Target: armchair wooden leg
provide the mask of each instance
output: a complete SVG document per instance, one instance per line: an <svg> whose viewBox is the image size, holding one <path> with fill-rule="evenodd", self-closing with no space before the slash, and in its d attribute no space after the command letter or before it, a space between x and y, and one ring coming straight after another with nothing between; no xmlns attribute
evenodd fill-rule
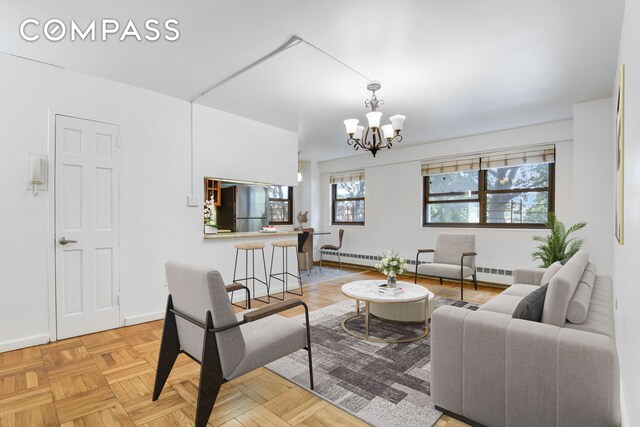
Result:
<svg viewBox="0 0 640 427"><path fill-rule="evenodd" d="M160 350L152 399L154 402L158 399L175 362L181 350L178 337L175 314L170 311L173 307L171 295L168 298L167 307L161 342Z"/></svg>
<svg viewBox="0 0 640 427"><path fill-rule="evenodd" d="M473 275L474 286L475 290L479 289L477 287L477 274L475 271Z"/></svg>
<svg viewBox="0 0 640 427"><path fill-rule="evenodd" d="M439 278L440 284L441 285L443 285L443 278L441 277Z"/></svg>
<svg viewBox="0 0 640 427"><path fill-rule="evenodd" d="M225 382L220 363L215 333L208 331L213 328L213 323L211 313L207 311L207 317L203 348L201 368L196 409L196 414L195 427L206 427L222 384Z"/></svg>

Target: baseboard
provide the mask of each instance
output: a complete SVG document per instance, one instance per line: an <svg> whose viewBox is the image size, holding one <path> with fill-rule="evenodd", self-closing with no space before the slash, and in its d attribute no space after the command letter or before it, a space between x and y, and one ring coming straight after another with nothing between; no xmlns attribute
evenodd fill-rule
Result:
<svg viewBox="0 0 640 427"><path fill-rule="evenodd" d="M49 342L50 338L48 334L41 334L15 340L10 341L0 342L0 353L20 349L37 345L45 344Z"/></svg>
<svg viewBox="0 0 640 427"><path fill-rule="evenodd" d="M343 267L365 271L370 271L375 270L375 268L367 265L350 263L342 261ZM478 280L477 283L481 286L503 289L507 288L511 285L483 280ZM323 265L339 268L339 263L336 261L323 259ZM414 273L401 275L399 280L413 282L414 278ZM444 279L445 282L449 282L459 284L459 280ZM465 279L465 285L473 282L467 279ZM428 276L419 275L418 278L428 278ZM319 262L315 261L314 265L319 267Z"/></svg>
<svg viewBox="0 0 640 427"><path fill-rule="evenodd" d="M620 388L620 403L621 409L620 407L621 413L621 427L632 427L632 425L629 420L628 416L627 407L625 401L624 392L622 386Z"/></svg>
<svg viewBox="0 0 640 427"><path fill-rule="evenodd" d="M124 322L124 326L129 326L153 321L163 319L166 311L160 311L162 312L149 313L135 316L125 317Z"/></svg>
<svg viewBox="0 0 640 427"><path fill-rule="evenodd" d="M461 415L455 413L443 408L438 406L439 405L435 405L435 409L436 409L442 412L443 414L462 422L468 424L473 427L487 427L482 424L475 422L475 421Z"/></svg>

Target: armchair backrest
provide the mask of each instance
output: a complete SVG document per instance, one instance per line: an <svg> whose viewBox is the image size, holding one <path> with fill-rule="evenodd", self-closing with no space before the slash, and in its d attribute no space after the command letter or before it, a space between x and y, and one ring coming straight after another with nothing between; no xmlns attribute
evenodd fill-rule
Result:
<svg viewBox="0 0 640 427"><path fill-rule="evenodd" d="M208 267L203 267L177 262L166 262L165 268L168 287L172 298L174 309L202 323L206 323L206 312L210 310L215 329L237 322L222 278L218 271ZM244 339L240 328L232 328L226 331L216 334L221 365L223 373L227 374L233 371L244 354L245 348ZM201 361L204 338L204 330L176 316L176 320L179 340L182 349L191 356Z"/></svg>
<svg viewBox="0 0 640 427"><path fill-rule="evenodd" d="M433 261L434 263L445 264L460 265L461 257L462 253L467 252L475 252L475 234L449 233L440 233L437 238ZM464 258L464 265L475 269L475 257L469 256Z"/></svg>

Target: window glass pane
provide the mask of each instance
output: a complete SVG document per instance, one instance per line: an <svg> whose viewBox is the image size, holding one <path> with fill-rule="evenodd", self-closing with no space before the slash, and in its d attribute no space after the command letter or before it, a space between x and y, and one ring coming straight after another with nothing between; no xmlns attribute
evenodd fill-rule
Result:
<svg viewBox="0 0 640 427"><path fill-rule="evenodd" d="M336 189L336 199L355 198L361 198L365 197L365 181L352 181L350 182L335 183Z"/></svg>
<svg viewBox="0 0 640 427"><path fill-rule="evenodd" d="M426 208L427 210L426 215L428 223L479 223L479 202L458 202L454 203L430 203Z"/></svg>
<svg viewBox="0 0 640 427"><path fill-rule="evenodd" d="M287 186L273 186L269 187L269 198L272 199L288 199L289 197L289 187Z"/></svg>
<svg viewBox="0 0 640 427"><path fill-rule="evenodd" d="M545 188L549 186L549 164L545 163L532 164L489 169L486 172L486 186L487 190L522 189L541 188Z"/></svg>
<svg viewBox="0 0 640 427"><path fill-rule="evenodd" d="M364 222L365 214L365 204L364 200L351 200L347 201L336 201L335 208L335 222Z"/></svg>
<svg viewBox="0 0 640 427"><path fill-rule="evenodd" d="M454 197L446 200L452 200L456 198L456 196L462 198L469 198L469 192L478 192L478 171L462 171L460 172L456 172L433 175L429 175L429 196L437 194L448 194Z"/></svg>
<svg viewBox="0 0 640 427"><path fill-rule="evenodd" d="M270 201L269 204L270 222L289 222L289 203L285 201Z"/></svg>
<svg viewBox="0 0 640 427"><path fill-rule="evenodd" d="M487 194L487 223L510 223L541 224L546 222L548 215L549 197L548 192L525 192L499 193Z"/></svg>
<svg viewBox="0 0 640 427"><path fill-rule="evenodd" d="M468 191L463 193L457 194L455 193L451 194L429 195L429 202L439 201L454 200L477 200L479 196L477 191Z"/></svg>

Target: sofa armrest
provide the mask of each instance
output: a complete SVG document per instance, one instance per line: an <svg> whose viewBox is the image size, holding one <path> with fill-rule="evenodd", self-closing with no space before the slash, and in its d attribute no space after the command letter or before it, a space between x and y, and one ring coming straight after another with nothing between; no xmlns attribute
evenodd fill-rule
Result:
<svg viewBox="0 0 640 427"><path fill-rule="evenodd" d="M541 286L541 281L543 276L547 269L542 268L526 267L517 267L514 272L514 284L525 284Z"/></svg>
<svg viewBox="0 0 640 427"><path fill-rule="evenodd" d="M435 405L485 425L517 425L523 420L527 420L533 425L556 425L570 419L573 425L590 426L613 426L619 424L619 372L615 342L608 336L513 318L505 314L481 310L476 311L444 305L433 312L432 318L431 395Z"/></svg>

